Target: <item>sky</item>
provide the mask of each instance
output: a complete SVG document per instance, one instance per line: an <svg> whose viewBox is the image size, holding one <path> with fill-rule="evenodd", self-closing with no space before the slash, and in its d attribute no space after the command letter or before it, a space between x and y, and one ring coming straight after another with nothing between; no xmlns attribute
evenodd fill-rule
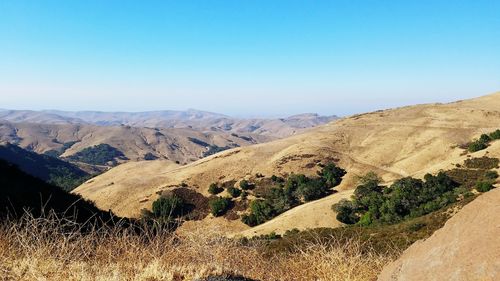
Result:
<svg viewBox="0 0 500 281"><path fill-rule="evenodd" d="M343 115L418 103L444 102L484 95L500 90L500 0L421 0L417 1L351 0L338 1L292 0L234 0L220 1L204 0L154 1L98 0L46 1L0 0L0 108L121 111L178 110L192 108L217 112L241 117L282 116L306 112Z"/></svg>

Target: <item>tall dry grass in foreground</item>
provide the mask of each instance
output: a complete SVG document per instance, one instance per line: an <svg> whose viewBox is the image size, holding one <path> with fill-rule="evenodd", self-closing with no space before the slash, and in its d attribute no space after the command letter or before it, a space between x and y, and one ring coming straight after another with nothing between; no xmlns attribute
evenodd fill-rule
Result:
<svg viewBox="0 0 500 281"><path fill-rule="evenodd" d="M320 243L307 243L291 253L263 254L260 250L262 246L254 243L250 247L238 241L225 238L215 231L203 230L181 237L167 233L160 234L144 231L139 235L130 230L123 230L118 227L96 229L84 235L69 222L55 217L38 219L26 215L22 220L15 223L7 221L0 226L0 279L7 280L196 280L212 274L233 273L260 280L373 280L390 258L374 254L361 254L361 244L355 242L333 246Z"/></svg>

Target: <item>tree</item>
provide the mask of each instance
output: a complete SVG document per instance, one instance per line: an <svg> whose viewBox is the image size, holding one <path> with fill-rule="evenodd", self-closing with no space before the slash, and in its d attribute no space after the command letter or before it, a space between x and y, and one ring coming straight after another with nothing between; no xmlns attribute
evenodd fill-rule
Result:
<svg viewBox="0 0 500 281"><path fill-rule="evenodd" d="M260 224L274 217L275 216L275 212L273 206L266 200L255 200L250 203L250 207L251 213L254 217L256 224Z"/></svg>
<svg viewBox="0 0 500 281"><path fill-rule="evenodd" d="M336 219L341 222L347 224L354 224L358 222L360 218L359 217L356 213L356 209L352 201L346 200L347 199L342 199L342 200L332 206L332 208L336 213L337 211Z"/></svg>
<svg viewBox="0 0 500 281"><path fill-rule="evenodd" d="M491 137L490 136L486 134L482 134L479 139L479 141L484 142L482 143L487 143L491 141Z"/></svg>
<svg viewBox="0 0 500 281"><path fill-rule="evenodd" d="M488 144L480 140L476 140L476 141L471 142L468 147L468 150L471 152L476 152L487 148Z"/></svg>
<svg viewBox="0 0 500 281"><path fill-rule="evenodd" d="M327 184L320 180L310 180L299 184L297 188L297 194L299 194L303 199L303 200L307 202L321 198L325 196L331 192L327 185Z"/></svg>
<svg viewBox="0 0 500 281"><path fill-rule="evenodd" d="M153 215L157 218L175 218L180 217L183 213L184 208L185 204L183 199L175 195L170 195L172 196L161 197L152 203L152 211Z"/></svg>
<svg viewBox="0 0 500 281"><path fill-rule="evenodd" d="M216 217L223 215L226 213L230 205L230 199L221 197L217 197L208 202L211 210L211 213Z"/></svg>
<svg viewBox="0 0 500 281"><path fill-rule="evenodd" d="M224 190L223 188L218 186L217 183L214 183L210 184L208 191L211 194L215 195L220 193Z"/></svg>
<svg viewBox="0 0 500 281"><path fill-rule="evenodd" d="M496 140L500 139L500 129L497 129L497 130L491 133L490 132L490 137L492 140Z"/></svg>
<svg viewBox="0 0 500 281"><path fill-rule="evenodd" d="M338 167L333 163L329 163L318 172L318 175L324 180L326 184L329 188L334 187L340 184L342 178L346 173L347 172L343 169Z"/></svg>

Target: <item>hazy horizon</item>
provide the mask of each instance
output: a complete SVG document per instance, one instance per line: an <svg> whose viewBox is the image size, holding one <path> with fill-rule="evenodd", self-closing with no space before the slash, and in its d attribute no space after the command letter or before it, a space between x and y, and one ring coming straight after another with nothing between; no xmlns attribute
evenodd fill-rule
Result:
<svg viewBox="0 0 500 281"><path fill-rule="evenodd" d="M299 1L185 1L173 2L153 1L145 3L130 1L0 1L0 88L0 108L34 110L51 109L73 111L122 111L126 112L197 109L238 117L280 117L309 112L324 115L344 115L420 103L445 102L476 97L500 90L500 18L500 1L420 1L412 3L397 1L378 2L320 1L309 2Z"/></svg>

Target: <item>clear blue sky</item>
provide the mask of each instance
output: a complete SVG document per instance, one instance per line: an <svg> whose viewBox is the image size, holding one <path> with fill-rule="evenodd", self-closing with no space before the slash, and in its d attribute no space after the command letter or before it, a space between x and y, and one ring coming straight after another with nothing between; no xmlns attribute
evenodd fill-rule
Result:
<svg viewBox="0 0 500 281"><path fill-rule="evenodd" d="M29 109L102 110L144 111L151 110L196 108L240 116L275 116L306 112L341 115L400 105L424 102L447 101L477 96L500 90L500 0L361 1L312 1L243 0L118 1L97 0L73 1L44 1L0 0L0 108Z"/></svg>

